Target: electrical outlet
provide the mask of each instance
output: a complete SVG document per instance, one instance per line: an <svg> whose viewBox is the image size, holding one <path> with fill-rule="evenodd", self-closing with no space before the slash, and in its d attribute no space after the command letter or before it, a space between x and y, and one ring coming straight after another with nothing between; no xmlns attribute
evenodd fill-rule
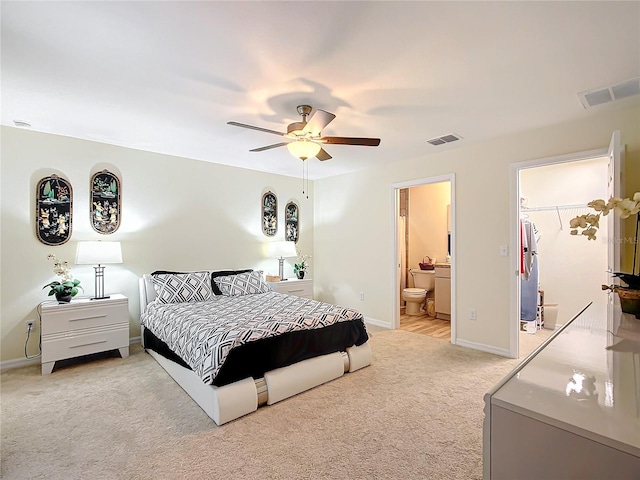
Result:
<svg viewBox="0 0 640 480"><path fill-rule="evenodd" d="M364 301L364 292L360 292L360 301Z"/></svg>
<svg viewBox="0 0 640 480"><path fill-rule="evenodd" d="M35 323L33 320L29 320L27 321L26 322L26 331L29 332L29 331L33 331L35 327Z"/></svg>
<svg viewBox="0 0 640 480"><path fill-rule="evenodd" d="M469 312L469 316L470 320L477 320L477 313L475 309L471 309Z"/></svg>

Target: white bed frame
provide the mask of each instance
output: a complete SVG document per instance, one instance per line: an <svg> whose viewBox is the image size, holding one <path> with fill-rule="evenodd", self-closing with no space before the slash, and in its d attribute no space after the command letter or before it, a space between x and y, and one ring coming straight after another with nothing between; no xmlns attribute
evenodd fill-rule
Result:
<svg viewBox="0 0 640 480"><path fill-rule="evenodd" d="M205 384L193 371L170 360L150 349L145 349L205 412L216 424L220 425L255 411L261 406L270 405L339 377L348 372L352 372L371 364L371 351L368 341L362 345L347 348L345 352L337 352L305 360L292 365L267 372L263 378L255 379L251 377L220 387ZM141 315L145 311L148 303L156 298L151 275L145 274L139 281ZM144 327L141 326L141 338L144 346Z"/></svg>

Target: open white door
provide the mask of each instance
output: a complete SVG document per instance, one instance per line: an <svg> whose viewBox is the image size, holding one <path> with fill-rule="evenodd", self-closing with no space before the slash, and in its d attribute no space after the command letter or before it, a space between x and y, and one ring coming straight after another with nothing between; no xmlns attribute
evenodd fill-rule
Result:
<svg viewBox="0 0 640 480"><path fill-rule="evenodd" d="M608 237L608 251L607 255L608 261L608 284L619 283L619 280L612 273L620 271L620 246L618 240L620 237L620 217L611 212L607 217ZM620 132L614 130L608 151L609 162L608 160L608 197L621 197L621 176L620 172L621 160L621 155ZM610 321L613 317L613 308L614 296L610 293L608 297L607 314Z"/></svg>

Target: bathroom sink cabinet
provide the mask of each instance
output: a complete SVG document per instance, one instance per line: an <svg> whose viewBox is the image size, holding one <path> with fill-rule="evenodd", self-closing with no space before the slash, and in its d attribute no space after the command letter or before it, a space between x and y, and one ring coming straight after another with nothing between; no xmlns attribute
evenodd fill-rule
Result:
<svg viewBox="0 0 640 480"><path fill-rule="evenodd" d="M444 265L436 264L435 269L435 304L436 318L446 320L451 320L451 285L450 281L451 277L451 269L449 264Z"/></svg>

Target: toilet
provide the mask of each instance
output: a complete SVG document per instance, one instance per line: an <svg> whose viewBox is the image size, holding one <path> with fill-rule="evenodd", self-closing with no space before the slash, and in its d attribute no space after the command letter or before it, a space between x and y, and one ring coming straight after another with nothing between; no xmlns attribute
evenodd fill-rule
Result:
<svg viewBox="0 0 640 480"><path fill-rule="evenodd" d="M431 270L409 269L414 281L415 288L407 288L403 289L402 297L406 302L406 314L411 315L420 315L422 314L421 310L426 304L427 293L435 288L435 270Z"/></svg>

